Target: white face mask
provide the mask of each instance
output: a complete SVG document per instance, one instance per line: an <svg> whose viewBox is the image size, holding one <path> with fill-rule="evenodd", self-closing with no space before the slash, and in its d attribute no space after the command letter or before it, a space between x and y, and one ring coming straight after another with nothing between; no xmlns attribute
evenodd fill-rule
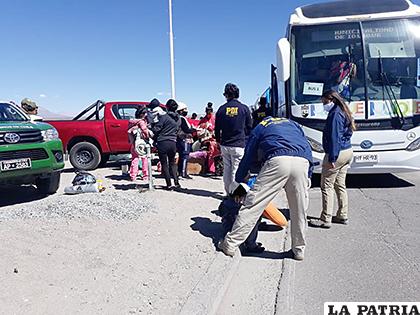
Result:
<svg viewBox="0 0 420 315"><path fill-rule="evenodd" d="M328 112L333 108L335 104L333 103L335 102L330 102L328 103L323 105L325 111Z"/></svg>

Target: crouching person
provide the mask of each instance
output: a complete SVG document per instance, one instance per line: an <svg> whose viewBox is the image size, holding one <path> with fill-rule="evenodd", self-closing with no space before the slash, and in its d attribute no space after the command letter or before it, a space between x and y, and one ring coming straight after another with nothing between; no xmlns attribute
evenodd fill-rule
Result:
<svg viewBox="0 0 420 315"><path fill-rule="evenodd" d="M244 195L243 205L239 211L232 229L218 245L219 249L229 256L234 256L235 251L248 237L267 206L277 195L281 189L285 189L290 211L291 222L292 250L294 259L303 261L305 248L306 212L308 205L308 191L310 184L310 177L312 173L312 157L311 148L300 126L294 122L286 119L268 117L261 122L252 132L248 141L243 158L235 175L236 191L244 191L237 188L238 183L244 188L249 170L257 152L261 152L263 165L254 185L246 194L234 192L237 196Z"/></svg>

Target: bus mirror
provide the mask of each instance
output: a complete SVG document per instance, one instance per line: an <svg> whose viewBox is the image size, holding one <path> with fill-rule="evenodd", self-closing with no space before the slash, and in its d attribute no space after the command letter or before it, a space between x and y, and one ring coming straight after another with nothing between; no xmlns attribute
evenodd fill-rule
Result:
<svg viewBox="0 0 420 315"><path fill-rule="evenodd" d="M278 41L277 46L277 79L282 82L284 82L288 80L290 76L290 49L291 51L289 40L288 42L287 38L283 38Z"/></svg>

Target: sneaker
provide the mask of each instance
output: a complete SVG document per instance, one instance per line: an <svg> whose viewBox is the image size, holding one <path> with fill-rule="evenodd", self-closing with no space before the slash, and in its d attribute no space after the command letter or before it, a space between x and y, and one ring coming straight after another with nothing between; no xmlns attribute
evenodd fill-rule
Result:
<svg viewBox="0 0 420 315"><path fill-rule="evenodd" d="M332 219L332 223L347 225L348 225L348 220L349 222L348 218L342 218L335 216L333 216Z"/></svg>
<svg viewBox="0 0 420 315"><path fill-rule="evenodd" d="M304 259L304 252L300 250L295 252L293 251L292 250L293 254L293 259L299 261L303 261Z"/></svg>
<svg viewBox="0 0 420 315"><path fill-rule="evenodd" d="M308 221L308 225L312 227L328 229L331 228L331 222L327 222L320 219L312 219Z"/></svg>
<svg viewBox="0 0 420 315"><path fill-rule="evenodd" d="M232 257L235 255L235 251L232 251L227 248L226 244L223 239L219 241L217 245L217 248L221 251L226 255Z"/></svg>
<svg viewBox="0 0 420 315"><path fill-rule="evenodd" d="M169 191L171 191L175 188L172 186L163 186L163 189Z"/></svg>
<svg viewBox="0 0 420 315"><path fill-rule="evenodd" d="M186 179L194 179L189 175L184 175L186 176L182 176L181 178Z"/></svg>

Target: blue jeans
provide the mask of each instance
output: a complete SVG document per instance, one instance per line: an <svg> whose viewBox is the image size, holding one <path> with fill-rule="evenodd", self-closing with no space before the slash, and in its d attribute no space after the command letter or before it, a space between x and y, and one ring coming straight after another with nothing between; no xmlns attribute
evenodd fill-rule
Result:
<svg viewBox="0 0 420 315"><path fill-rule="evenodd" d="M192 145L186 141L182 139L177 139L177 150L179 155L178 164L178 172L179 176L186 177L187 175L187 166L189 155L190 154Z"/></svg>

